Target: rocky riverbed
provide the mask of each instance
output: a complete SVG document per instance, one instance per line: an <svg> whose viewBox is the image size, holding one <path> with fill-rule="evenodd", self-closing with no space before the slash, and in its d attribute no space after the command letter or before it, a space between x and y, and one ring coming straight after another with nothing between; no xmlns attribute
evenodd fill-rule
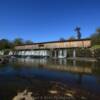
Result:
<svg viewBox="0 0 100 100"><path fill-rule="evenodd" d="M97 96L86 91L81 90L77 88L70 88L66 85L60 83L52 82L51 82L50 86L47 90L46 88L44 89L31 90L30 88L30 90L26 89L23 91L18 92L16 96L14 96L12 100L99 100L99 96L98 98Z"/></svg>

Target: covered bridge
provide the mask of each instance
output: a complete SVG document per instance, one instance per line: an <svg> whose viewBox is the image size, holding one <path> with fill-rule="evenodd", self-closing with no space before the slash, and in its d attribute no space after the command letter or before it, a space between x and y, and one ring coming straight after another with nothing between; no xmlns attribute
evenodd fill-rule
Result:
<svg viewBox="0 0 100 100"><path fill-rule="evenodd" d="M91 47L91 40L89 39L76 39L74 40L59 41L43 42L39 43L35 43L28 45L27 44L25 45L16 46L14 51L13 54L13 55L20 56L26 56L41 57L49 57L60 58L64 58L68 56L68 49L72 49L73 51L73 57L76 57L76 48L87 48Z"/></svg>

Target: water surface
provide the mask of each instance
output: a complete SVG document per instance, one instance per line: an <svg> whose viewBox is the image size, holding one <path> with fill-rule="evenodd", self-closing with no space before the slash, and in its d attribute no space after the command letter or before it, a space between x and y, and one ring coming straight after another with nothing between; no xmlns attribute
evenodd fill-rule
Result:
<svg viewBox="0 0 100 100"><path fill-rule="evenodd" d="M100 63L98 62L87 62L71 60L61 59L26 59L20 58L12 62L10 59L9 63L0 65L0 100L11 100L13 96L17 95L17 93L26 89L33 92L33 95L38 96L44 96L49 94L49 90L56 89L58 89L58 91L63 91L60 93L64 93L67 89L69 90L78 91L80 96L80 93L92 95L95 97L99 98L100 92ZM60 88L65 86L67 88L60 90L62 89ZM61 95L65 95L63 94L58 94ZM89 98L91 98L90 96Z"/></svg>

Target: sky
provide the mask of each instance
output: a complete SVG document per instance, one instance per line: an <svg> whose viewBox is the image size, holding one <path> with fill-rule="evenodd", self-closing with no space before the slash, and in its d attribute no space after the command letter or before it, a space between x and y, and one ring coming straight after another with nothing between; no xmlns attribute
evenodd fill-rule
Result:
<svg viewBox="0 0 100 100"><path fill-rule="evenodd" d="M25 40L32 40L33 42L37 42L50 41L59 40L59 38L63 38L67 39L71 37L76 37L76 34L74 30L76 27L77 26L81 27L82 38L86 38L90 36L91 36L91 34L95 32L96 29L100 27L100 0L0 0L0 39L4 38L6 39L13 40L16 38L22 38Z"/></svg>

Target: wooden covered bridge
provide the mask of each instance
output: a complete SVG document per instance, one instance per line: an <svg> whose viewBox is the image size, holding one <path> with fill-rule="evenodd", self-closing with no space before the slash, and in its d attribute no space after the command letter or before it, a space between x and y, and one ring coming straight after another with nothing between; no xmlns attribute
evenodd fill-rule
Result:
<svg viewBox="0 0 100 100"><path fill-rule="evenodd" d="M14 52L10 52L9 55L21 56L25 56L26 58L26 56L39 57L47 57L60 58L64 58L68 57L68 52L67 52L70 48L73 52L73 57L76 57L76 48L87 48L91 47L91 40L89 39L77 39L75 40L58 41L44 42L38 43L34 43L30 45L24 45L16 46Z"/></svg>

